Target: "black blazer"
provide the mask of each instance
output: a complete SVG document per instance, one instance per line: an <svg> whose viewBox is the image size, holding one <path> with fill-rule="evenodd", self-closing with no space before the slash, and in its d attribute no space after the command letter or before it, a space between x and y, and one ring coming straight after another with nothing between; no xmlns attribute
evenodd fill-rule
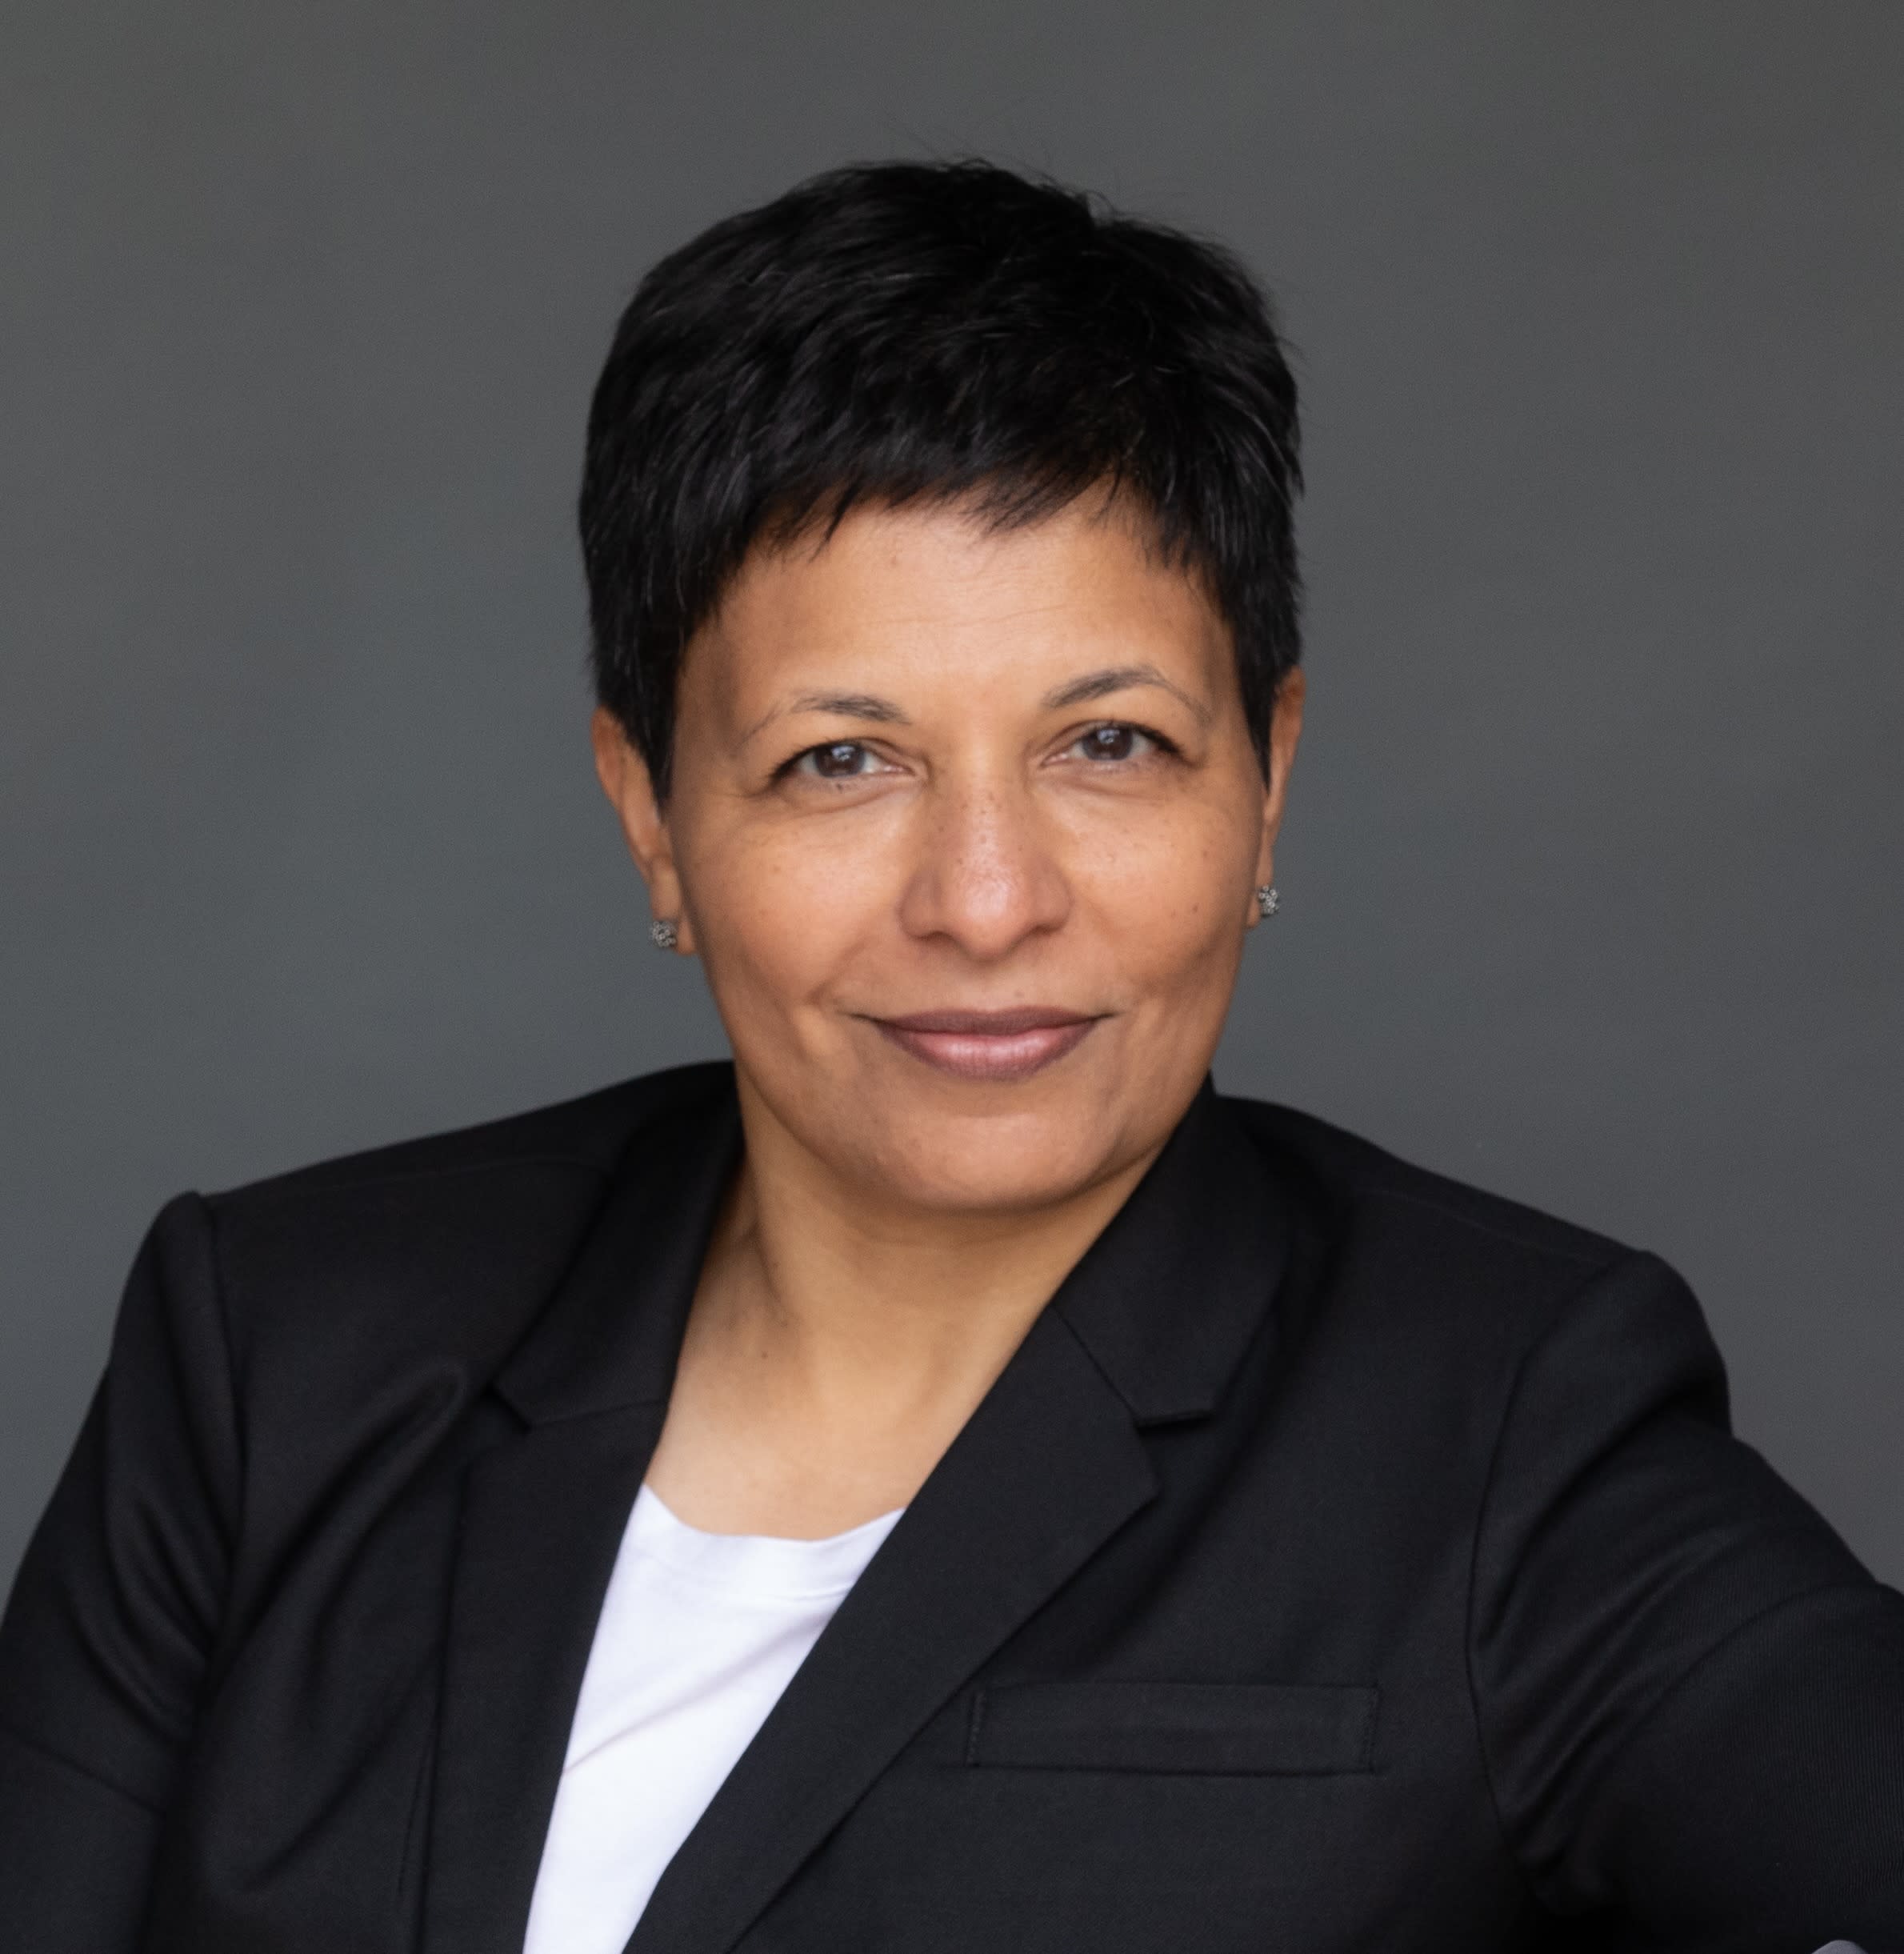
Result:
<svg viewBox="0 0 1904 1954"><path fill-rule="evenodd" d="M1904 1947L1904 1599L1873 1582L1821 1520L1727 1431L1722 1370L1690 1294L1660 1261L1416 1171L1314 1120L1204 1091L1148 1178L1062 1288L875 1558L665 1875L630 1945L634 1954L1474 1953L1549 1945L1798 1951L1840 1935ZM654 1441L712 1212L740 1143L730 1073L705 1066L646 1079L567 1105L166 1207L132 1275L106 1376L0 1630L0 1946L9 1954L515 1954L601 1594Z"/></svg>

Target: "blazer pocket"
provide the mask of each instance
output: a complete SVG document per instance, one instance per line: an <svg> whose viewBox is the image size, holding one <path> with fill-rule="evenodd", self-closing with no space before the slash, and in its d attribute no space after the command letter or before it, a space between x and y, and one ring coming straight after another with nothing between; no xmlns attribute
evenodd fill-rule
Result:
<svg viewBox="0 0 1904 1954"><path fill-rule="evenodd" d="M1379 1692L1374 1687L1168 1682L1053 1681L1000 1684L977 1692L968 1729L966 1760L971 1765L1009 1768L1244 1775L1318 1775L1370 1772L1372 1766Z"/></svg>

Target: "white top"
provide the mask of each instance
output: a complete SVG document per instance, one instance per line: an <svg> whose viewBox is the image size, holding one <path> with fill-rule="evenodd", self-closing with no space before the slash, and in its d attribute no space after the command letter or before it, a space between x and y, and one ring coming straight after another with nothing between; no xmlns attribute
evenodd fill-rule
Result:
<svg viewBox="0 0 1904 1954"><path fill-rule="evenodd" d="M578 1704L530 1915L524 1954L619 1954L662 1874L837 1608L901 1515L897 1510L842 1534L814 1540L707 1533L685 1524L644 1484L632 1508L603 1604Z"/></svg>

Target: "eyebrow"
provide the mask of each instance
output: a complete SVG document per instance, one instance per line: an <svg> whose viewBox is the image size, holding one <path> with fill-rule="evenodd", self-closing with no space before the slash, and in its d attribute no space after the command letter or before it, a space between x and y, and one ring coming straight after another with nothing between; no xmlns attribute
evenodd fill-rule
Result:
<svg viewBox="0 0 1904 1954"><path fill-rule="evenodd" d="M742 735L738 744L743 747L773 721L794 713L819 713L885 724L910 725L910 717L896 703L871 695L832 691L807 691L774 706Z"/></svg>
<svg viewBox="0 0 1904 1954"><path fill-rule="evenodd" d="M1062 710L1135 687L1150 687L1163 690L1181 703L1205 726L1213 719L1210 709L1148 663L1103 668L1066 682L1046 694L1042 703L1046 710ZM772 722L794 713L817 713L882 724L910 725L910 718L898 704L876 695L841 691L806 691L774 707L742 735L738 744L744 746Z"/></svg>
<svg viewBox="0 0 1904 1954"><path fill-rule="evenodd" d="M1043 703L1047 709L1055 710L1087 703L1124 690L1141 687L1158 687L1170 694L1190 711L1201 724L1208 725L1213 717L1210 709L1150 664L1139 664L1102 669L1069 681L1047 694Z"/></svg>

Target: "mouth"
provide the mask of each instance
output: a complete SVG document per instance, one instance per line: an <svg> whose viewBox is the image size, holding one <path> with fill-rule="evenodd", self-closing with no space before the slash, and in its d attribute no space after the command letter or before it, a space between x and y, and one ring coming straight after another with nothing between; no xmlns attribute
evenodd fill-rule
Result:
<svg viewBox="0 0 1904 1954"><path fill-rule="evenodd" d="M942 1011L871 1019L885 1037L911 1055L948 1075L965 1079L1003 1082L1026 1079L1069 1053L1084 1040L1100 1019L1054 1007L1034 1006L1001 1011Z"/></svg>

